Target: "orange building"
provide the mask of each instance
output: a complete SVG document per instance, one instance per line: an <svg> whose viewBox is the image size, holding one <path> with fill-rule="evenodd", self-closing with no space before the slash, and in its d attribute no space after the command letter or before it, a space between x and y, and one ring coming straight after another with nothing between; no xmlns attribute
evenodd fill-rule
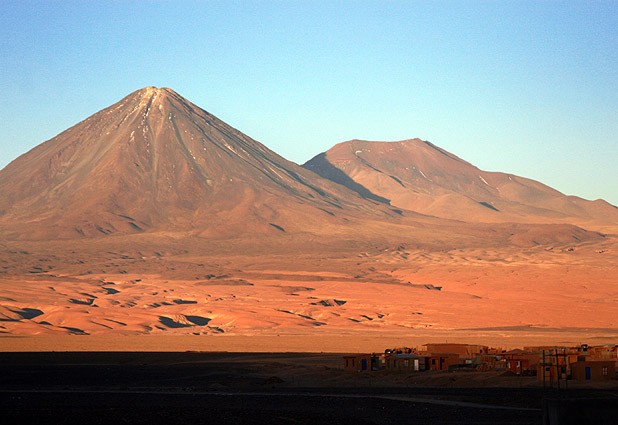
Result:
<svg viewBox="0 0 618 425"><path fill-rule="evenodd" d="M573 380L584 381L589 381L616 380L616 363L612 360L589 360L583 359L579 361L571 364L571 377Z"/></svg>
<svg viewBox="0 0 618 425"><path fill-rule="evenodd" d="M454 353L436 353L428 356L428 362L429 370L449 370L449 367L454 366L461 364L459 355Z"/></svg>
<svg viewBox="0 0 618 425"><path fill-rule="evenodd" d="M587 347L587 351L591 359L600 360L613 360L618 363L618 345L604 345L602 346L597 346Z"/></svg>
<svg viewBox="0 0 618 425"><path fill-rule="evenodd" d="M531 375L535 373L538 365L540 363L539 352L534 352L515 349L516 350L511 350L503 354L503 358L505 359L507 369L517 375Z"/></svg>
<svg viewBox="0 0 618 425"><path fill-rule="evenodd" d="M421 356L411 353L386 353L382 356L384 369L390 370L424 371L428 369L429 358L425 356Z"/></svg>
<svg viewBox="0 0 618 425"><path fill-rule="evenodd" d="M351 371L367 371L378 370L381 368L381 364L380 357L375 354L355 354L343 356L344 364L344 370Z"/></svg>

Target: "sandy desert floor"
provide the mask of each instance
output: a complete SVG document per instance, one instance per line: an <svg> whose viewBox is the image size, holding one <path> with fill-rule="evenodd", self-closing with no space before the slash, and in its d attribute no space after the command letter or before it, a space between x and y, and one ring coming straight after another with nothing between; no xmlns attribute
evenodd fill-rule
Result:
<svg viewBox="0 0 618 425"><path fill-rule="evenodd" d="M189 242L170 239L132 243L131 248L119 252L117 241L107 246L101 241L88 241L72 247L69 242L50 243L42 247L33 243L3 242L0 260L0 351L27 350L188 350L340 352L379 351L391 346L417 346L430 342L458 342L479 343L506 348L536 345L604 344L618 342L618 238L609 236L603 240L570 246L539 246L521 249L488 247L451 250L429 250L403 244L323 245L295 250L287 244L266 252L250 248L255 245L186 246Z"/></svg>

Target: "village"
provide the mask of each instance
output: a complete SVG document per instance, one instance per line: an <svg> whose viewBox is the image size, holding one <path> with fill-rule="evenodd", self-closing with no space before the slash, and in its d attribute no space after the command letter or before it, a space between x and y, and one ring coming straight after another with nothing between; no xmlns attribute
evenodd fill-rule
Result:
<svg viewBox="0 0 618 425"><path fill-rule="evenodd" d="M481 372L498 371L521 376L536 376L538 382L542 382L544 386L559 386L561 382L573 381L606 381L618 379L616 372L618 363L618 345L614 344L595 346L585 344L575 347L543 346L534 346L508 350L480 345L452 343L431 343L423 345L424 349L402 347L384 350L384 353L358 354L343 356L343 366L346 371L368 372L384 370L416 372L437 371L453 371L464 370Z"/></svg>

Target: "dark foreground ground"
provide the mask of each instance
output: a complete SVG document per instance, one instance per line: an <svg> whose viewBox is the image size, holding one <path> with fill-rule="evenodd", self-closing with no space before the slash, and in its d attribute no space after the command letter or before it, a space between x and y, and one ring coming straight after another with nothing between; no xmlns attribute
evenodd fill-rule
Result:
<svg viewBox="0 0 618 425"><path fill-rule="evenodd" d="M540 388L532 378L486 375L480 380L478 373L383 373L359 374L342 371L339 355L291 354L174 353L0 353L0 409L4 423L105 424L208 424L213 423L328 424L543 424L543 401L561 398L567 404L576 405L568 400L587 400L585 404L591 405L600 400L618 400L618 388L571 388L558 391ZM577 423L604 423L603 413Z"/></svg>

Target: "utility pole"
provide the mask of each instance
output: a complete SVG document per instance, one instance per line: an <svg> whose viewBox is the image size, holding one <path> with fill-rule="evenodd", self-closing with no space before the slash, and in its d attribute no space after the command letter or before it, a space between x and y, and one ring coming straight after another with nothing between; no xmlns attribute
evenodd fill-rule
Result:
<svg viewBox="0 0 618 425"><path fill-rule="evenodd" d="M558 394L560 391L560 385L561 369L559 363L558 349L556 347L555 349L556 369L557 386Z"/></svg>
<svg viewBox="0 0 618 425"><path fill-rule="evenodd" d="M568 367L569 370L570 368L570 364L567 363L566 349L563 348L563 357L565 361L565 374ZM568 389L568 376L566 376L565 383L565 389Z"/></svg>
<svg viewBox="0 0 618 425"><path fill-rule="evenodd" d="M542 364L541 370L542 376L543 388L545 391L546 383L546 372L545 355L545 351L543 348L542 353L542 361L541 366Z"/></svg>

